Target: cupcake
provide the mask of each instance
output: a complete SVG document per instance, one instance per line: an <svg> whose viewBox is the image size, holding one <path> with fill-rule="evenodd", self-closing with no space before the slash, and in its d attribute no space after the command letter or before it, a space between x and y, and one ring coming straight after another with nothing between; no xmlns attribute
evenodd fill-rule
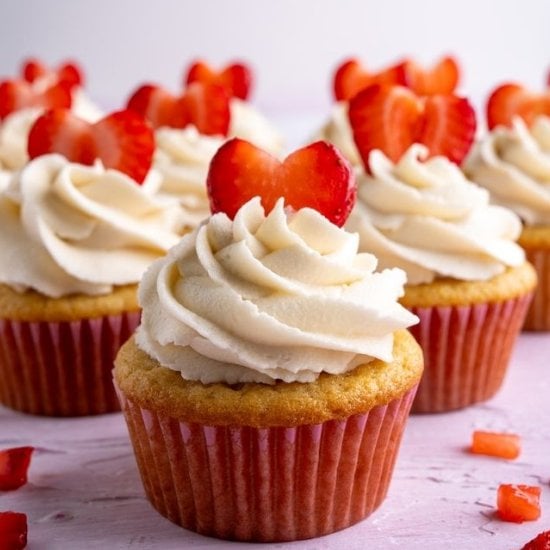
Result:
<svg viewBox="0 0 550 550"><path fill-rule="evenodd" d="M266 119L245 101L249 94L252 80L251 72L245 65L239 64L230 65L219 73L213 71L203 62L196 62L190 66L185 79L186 88L182 96L176 97L159 87L152 85L141 86L133 93L128 102L128 107L146 117L155 128L156 146L153 167L162 174L161 195L179 199L182 209L183 223L187 229L192 229L210 214L205 184L209 163L217 149L230 137L237 136L250 141L274 154L280 153L283 141Z"/></svg>
<svg viewBox="0 0 550 550"><path fill-rule="evenodd" d="M490 192L492 201L515 211L522 218L523 228L518 242L524 249L528 259L536 269L539 282L523 328L529 330L550 331L550 191L549 187L550 179L550 92L540 96L529 93L519 85L508 84L497 88L490 97L488 104L488 119L489 131L476 145L464 166L465 173L475 182L485 187Z"/></svg>
<svg viewBox="0 0 550 550"><path fill-rule="evenodd" d="M365 171L358 177L358 200L347 224L347 229L360 233L360 250L375 253L381 268L400 267L407 272L407 283L401 303L420 317L420 323L411 329L424 351L425 369L412 410L416 412L444 412L487 400L495 394L501 385L536 282L536 276L516 241L521 231L520 219L509 209L489 204L489 193L465 178L458 166L471 144L475 130L475 116L467 100L450 95L441 95L422 100L403 87L373 87L360 93L351 101L350 116L358 146L365 159ZM375 114L383 111L383 104L388 106L382 121Z"/></svg>
<svg viewBox="0 0 550 550"><path fill-rule="evenodd" d="M378 72L370 72L363 67L359 60L352 58L343 62L335 71L332 85L335 103L328 121L322 127L316 136L334 144L355 167L362 167L361 156L355 143L348 116L349 102L358 92L374 84L385 85L402 85L410 88L419 95L427 95L452 93L458 84L459 78L459 65L453 57L443 57L432 69L424 69L417 63L409 59L404 59Z"/></svg>
<svg viewBox="0 0 550 550"><path fill-rule="evenodd" d="M319 142L290 155L283 164L246 142L234 139L222 146L212 161L207 182L214 214L147 270L138 290L144 315L136 334L121 349L115 362L114 377L147 496L158 512L183 527L209 536L244 541L283 541L310 538L330 533L362 520L381 504L386 494L404 425L422 369L422 352L405 328L417 319L397 302L403 291L404 273L396 268L375 273L376 259L370 254L357 254L358 238L333 223L343 224L353 202L355 188L350 167L332 146Z"/></svg>
<svg viewBox="0 0 550 550"><path fill-rule="evenodd" d="M126 111L112 114L91 126L64 109L55 109L39 117L29 134L30 162L14 175L0 196L0 340L0 403L16 410L40 415L71 416L105 413L119 409L111 374L115 354L139 322L137 283L148 265L177 242L176 222L179 209L175 203L170 207L156 198L154 181L140 186L150 166L154 147L152 130L134 113Z"/></svg>

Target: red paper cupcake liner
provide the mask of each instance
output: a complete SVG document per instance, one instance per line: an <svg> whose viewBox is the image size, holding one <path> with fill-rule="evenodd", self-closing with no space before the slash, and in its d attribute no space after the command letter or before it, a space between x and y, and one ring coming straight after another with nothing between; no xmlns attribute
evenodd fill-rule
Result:
<svg viewBox="0 0 550 550"><path fill-rule="evenodd" d="M550 331L550 251L542 250L526 250L526 257L536 270L538 282L531 305L528 311L526 319L523 327L525 330L538 331Z"/></svg>
<svg viewBox="0 0 550 550"><path fill-rule="evenodd" d="M119 348L131 335L139 323L140 312L130 312L111 316L67 322L29 322L0 319L0 403L19 411L40 415L55 416L75 416L92 415L121 410L112 383L112 371L114 359Z"/></svg>
<svg viewBox="0 0 550 550"><path fill-rule="evenodd" d="M366 413L315 425L264 428L224 426L207 426L180 421L141 408L119 394L143 483L150 502L160 513L179 525L202 534L225 539L262 542L300 540L324 535L347 527L365 518L381 504L387 492L402 434L416 387L384 406L379 406Z"/></svg>
<svg viewBox="0 0 550 550"><path fill-rule="evenodd" d="M465 306L410 308L420 319L420 323L409 329L423 350L425 367L412 408L413 413L424 413L443 412L461 408L490 399L501 386L507 370L509 361L517 336L521 329L532 295L532 293L518 298L496 303Z"/></svg>

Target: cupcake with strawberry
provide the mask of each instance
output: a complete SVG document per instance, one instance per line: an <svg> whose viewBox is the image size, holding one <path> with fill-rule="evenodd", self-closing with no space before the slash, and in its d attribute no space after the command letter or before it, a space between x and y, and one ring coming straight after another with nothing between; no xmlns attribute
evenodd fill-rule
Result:
<svg viewBox="0 0 550 550"><path fill-rule="evenodd" d="M0 304L0 403L19 411L43 415L72 416L103 413L118 409L111 372L114 355L139 322L139 309L136 292L137 284L148 265L178 241L177 224L178 206L160 201L152 184L141 185L149 171L155 146L153 131L143 119L131 111L116 112L91 125L67 109L52 109L37 118L29 133L28 153L31 160L13 176L0 195Z"/></svg>
<svg viewBox="0 0 550 550"><path fill-rule="evenodd" d="M516 212L522 220L523 228L518 242L524 249L529 260L537 271L539 283L524 326L528 330L550 330L550 132L550 88L542 93L533 92L518 84L503 84L492 91L487 104L487 120L489 131L479 142L469 156L464 167L465 172L472 180L486 188L491 194L492 201Z"/></svg>
<svg viewBox="0 0 550 550"><path fill-rule="evenodd" d="M405 87L375 85L362 91L350 101L349 115L356 143L366 168L358 179L358 200L347 226L349 230L359 232L362 250L375 253L382 267L400 267L407 272L408 279L402 303L420 317L420 323L411 329L424 351L425 371L413 408L414 412L441 412L459 408L491 398L502 384L513 346L522 324L536 283L536 276L516 241L521 231L521 221L511 210L489 204L489 193L465 178L459 167L473 143L476 125L474 110L467 100L450 94L421 97Z"/></svg>
<svg viewBox="0 0 550 550"><path fill-rule="evenodd" d="M365 88L374 84L385 85L400 85L408 87L420 95L446 94L453 93L459 82L460 73L458 64L452 56L442 58L432 69L425 69L413 60L405 59L379 71L370 71L363 66L359 59L353 58L344 61L337 69L334 74L332 86L334 97L336 102L329 120L322 128L318 134L319 139L325 139L337 146L353 166L361 166L361 156L355 143L348 116L349 102L356 94Z"/></svg>
<svg viewBox="0 0 550 550"><path fill-rule="evenodd" d="M403 291L404 273L397 268L375 273L376 257L358 251L358 236L341 229L355 201L354 172L332 145L320 141L294 152L282 162L244 140L234 139L223 145L213 158L207 177L212 215L149 269L140 284L139 296L143 311L141 326L118 354L114 375L145 489L153 506L172 521L205 535L244 541L287 541L321 536L354 524L370 514L384 499L407 415L422 369L421 349L405 329L417 319L397 302Z"/></svg>
<svg viewBox="0 0 550 550"><path fill-rule="evenodd" d="M6 183L13 172L20 169L28 162L27 144L29 129L44 110L52 108L69 108L78 116L90 122L95 122L102 116L101 112L87 97L83 92L84 78L82 69L75 62L64 62L56 69L50 69L37 59L28 59L22 65L19 78L0 81L0 189Z"/></svg>
<svg viewBox="0 0 550 550"><path fill-rule="evenodd" d="M281 152L282 143L280 137L263 116L253 109L247 101L252 87L252 71L245 65L235 62L217 73L201 60L190 65L185 78L185 90L178 97L155 85L144 85L137 89L129 99L128 106L148 119L155 129L157 146L153 165L162 175L161 193L178 199L182 207L184 227L193 228L209 214L205 183L209 163L217 149L230 137L237 136L251 141L273 153Z"/></svg>

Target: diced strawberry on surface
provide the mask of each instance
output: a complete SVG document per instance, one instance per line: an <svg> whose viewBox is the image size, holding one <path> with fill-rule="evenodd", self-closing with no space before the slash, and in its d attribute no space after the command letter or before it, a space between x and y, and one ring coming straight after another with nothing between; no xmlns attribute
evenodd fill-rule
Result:
<svg viewBox="0 0 550 550"><path fill-rule="evenodd" d="M27 525L27 516L22 513L10 511L3 512L0 512L0 550L23 550L27 545L28 526Z"/></svg>
<svg viewBox="0 0 550 550"><path fill-rule="evenodd" d="M0 491L15 490L27 483L27 474L34 448L29 446L6 449L0 451Z"/></svg>
<svg viewBox="0 0 550 550"><path fill-rule="evenodd" d="M550 550L550 530L539 533L534 539L533 539L524 545L521 550Z"/></svg>
<svg viewBox="0 0 550 550"><path fill-rule="evenodd" d="M477 430L472 433L472 441L471 452L475 454L481 454L508 459L514 459L518 457L521 451L521 441L519 436L515 434L490 432Z"/></svg>
<svg viewBox="0 0 550 550"><path fill-rule="evenodd" d="M520 485L512 484L501 484L498 489L497 498L497 512L500 518L505 521L520 523L527 521L532 521L536 520L540 517L541 511L539 500L541 492L541 488L537 486Z"/></svg>

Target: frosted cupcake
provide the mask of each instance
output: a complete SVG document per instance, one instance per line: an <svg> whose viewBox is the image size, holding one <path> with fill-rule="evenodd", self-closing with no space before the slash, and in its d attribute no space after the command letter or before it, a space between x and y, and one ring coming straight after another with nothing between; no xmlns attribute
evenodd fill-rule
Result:
<svg viewBox="0 0 550 550"><path fill-rule="evenodd" d="M282 164L244 141L231 140L214 156L208 180L214 214L148 270L139 287L144 316L135 337L122 348L116 360L115 379L147 496L158 511L183 527L216 537L250 541L277 541L303 539L327 534L360 521L380 505L386 493L404 424L423 367L420 349L405 328L417 320L396 301L403 291L404 273L396 269L375 273L376 259L370 254L357 254L358 238L328 221L345 222L355 191L349 166L329 145L318 143L294 153ZM318 197L320 213L306 206ZM284 189L287 208L278 196ZM311 177L317 182L316 191L311 192Z"/></svg>
<svg viewBox="0 0 550 550"><path fill-rule="evenodd" d="M103 413L119 409L111 381L112 361L120 345L127 339L139 322L139 308L136 295L137 283L148 265L179 240L176 230L178 208L175 203L170 207L156 198L154 184L139 186L150 166L154 145L152 130L132 112L114 113L91 127L63 109L47 112L38 119L30 132L29 149L32 159L24 168L15 174L0 195L0 248L0 349L0 402L16 410L43 415L70 416ZM100 158L93 166L86 165L93 158ZM61 154L52 153L57 148Z"/></svg>
<svg viewBox="0 0 550 550"><path fill-rule="evenodd" d="M523 229L518 241L538 273L539 283L524 326L528 330L550 330L550 191L549 187L550 179L550 93L537 99L517 85L506 85L496 89L488 103L488 119L490 131L480 140L465 163L464 171L472 180L488 189L494 202L505 206L515 211L523 220ZM505 105L510 101L516 102L509 108ZM548 114L536 116L544 111ZM543 106L546 100L546 112Z"/></svg>
<svg viewBox="0 0 550 550"><path fill-rule="evenodd" d="M424 351L425 371L412 409L416 412L441 412L461 408L490 398L497 392L503 381L513 347L522 324L536 283L536 275L516 242L521 232L521 221L511 210L489 204L489 192L466 180L457 164L468 150L475 128L472 109L465 99L442 95L420 104L408 90L399 89L374 90L352 100L352 119L359 148L368 159L364 172L358 179L358 201L346 227L360 234L361 250L375 253L382 267L398 266L406 271L408 280L401 303L420 317L420 323L411 329ZM394 119L387 113L388 126L381 132L375 118L367 115L388 100L401 112ZM407 136L423 141L425 145L411 144L402 152ZM414 128L427 128L425 132L414 133L402 123L405 119ZM402 122L392 133L392 120ZM402 118L404 111L409 113L409 119Z"/></svg>

